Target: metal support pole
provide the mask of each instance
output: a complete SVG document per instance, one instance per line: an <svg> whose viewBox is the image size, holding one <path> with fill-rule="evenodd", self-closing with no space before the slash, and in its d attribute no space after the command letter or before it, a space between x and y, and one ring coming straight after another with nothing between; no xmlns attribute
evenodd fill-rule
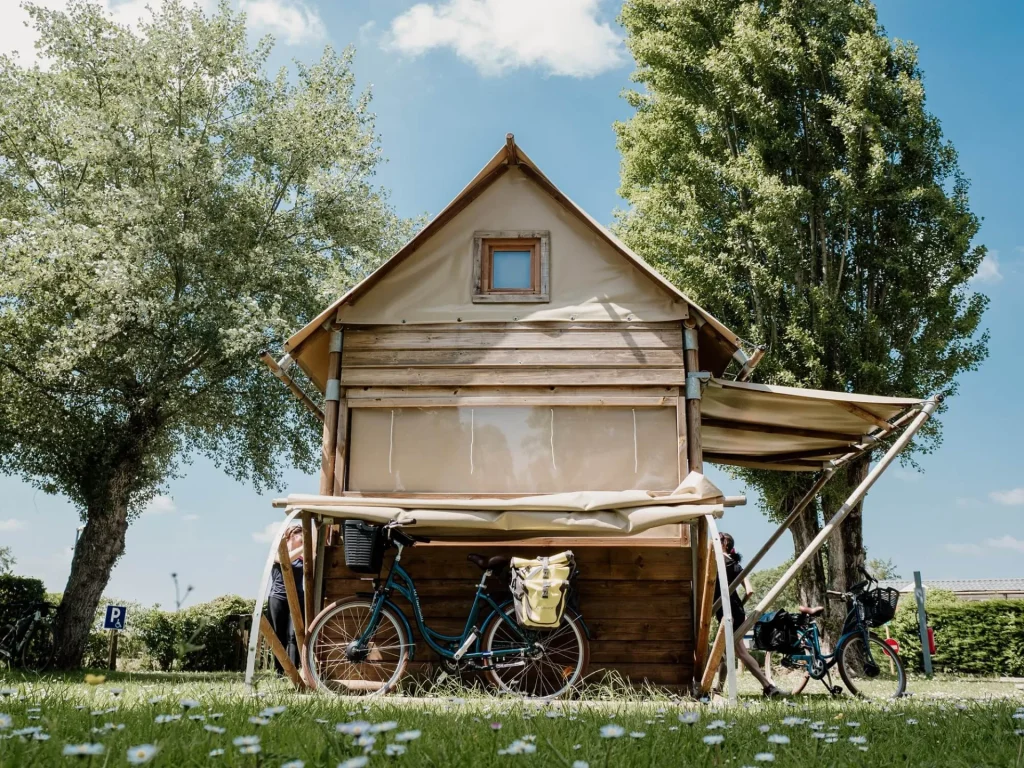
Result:
<svg viewBox="0 0 1024 768"><path fill-rule="evenodd" d="M896 457L909 443L915 434L940 404L942 397L937 396L924 402L920 411L903 433L893 444L816 536L779 580L758 603L736 634L741 637L750 629L818 549L837 526L844 520L863 498Z"/></svg>
<svg viewBox="0 0 1024 768"><path fill-rule="evenodd" d="M919 630L922 646L922 654L924 670L927 677L931 678L933 674L932 662L929 644L927 626L927 618L925 602L925 594L920 571L914 571L914 578L915 587L914 591L917 607Z"/></svg>
<svg viewBox="0 0 1024 768"><path fill-rule="evenodd" d="M710 538L714 548L716 559L720 588L724 594L728 587L727 575L723 551L718 530L713 515L706 515ZM725 652L726 656L727 670L728 697L730 704L735 705L737 701L737 692L735 646L735 642L726 642ZM722 603L724 638L733 638L733 620L730 600Z"/></svg>

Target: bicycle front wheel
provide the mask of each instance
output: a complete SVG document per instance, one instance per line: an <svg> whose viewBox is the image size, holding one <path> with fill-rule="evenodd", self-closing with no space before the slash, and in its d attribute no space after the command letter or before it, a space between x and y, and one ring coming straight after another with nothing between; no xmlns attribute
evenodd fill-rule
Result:
<svg viewBox="0 0 1024 768"><path fill-rule="evenodd" d="M501 653L524 645L523 637L496 613L483 632L482 648L486 652L501 654L492 659L486 675L500 691L529 698L552 699L563 695L579 682L589 661L589 644L579 614L567 610L561 625L553 630L523 630L534 644L535 652L519 654ZM514 607L510 605L503 610L505 614L514 624L515 620Z"/></svg>
<svg viewBox="0 0 1024 768"><path fill-rule="evenodd" d="M376 627L362 643L358 642L366 633L373 615L373 605L369 600L351 599L334 603L323 610L310 627L302 656L302 662L307 678L314 688L322 688L338 694L360 696L379 696L394 690L408 663L411 645L404 623L394 610L386 606L380 609Z"/></svg>
<svg viewBox="0 0 1024 768"><path fill-rule="evenodd" d="M35 625L22 647L20 662L21 668L34 670L39 672L46 671L52 665L55 646L52 628L48 621Z"/></svg>
<svg viewBox="0 0 1024 768"><path fill-rule="evenodd" d="M852 695L868 698L897 698L905 692L906 684L906 675L902 661L892 647L872 633L866 645L862 635L851 636L843 645L839 652L838 666L841 677Z"/></svg>

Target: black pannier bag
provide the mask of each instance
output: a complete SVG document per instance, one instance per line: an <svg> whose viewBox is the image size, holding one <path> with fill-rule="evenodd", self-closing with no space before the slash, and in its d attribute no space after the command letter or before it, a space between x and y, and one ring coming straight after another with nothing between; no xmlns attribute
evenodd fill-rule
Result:
<svg viewBox="0 0 1024 768"><path fill-rule="evenodd" d="M759 650L785 653L790 654L797 654L801 652L796 617L784 610L778 610L763 615L754 625L754 647Z"/></svg>
<svg viewBox="0 0 1024 768"><path fill-rule="evenodd" d="M349 519L344 521L343 527L345 562L348 569L358 573L375 574L380 572L383 562L386 540L381 526L370 524L360 520Z"/></svg>

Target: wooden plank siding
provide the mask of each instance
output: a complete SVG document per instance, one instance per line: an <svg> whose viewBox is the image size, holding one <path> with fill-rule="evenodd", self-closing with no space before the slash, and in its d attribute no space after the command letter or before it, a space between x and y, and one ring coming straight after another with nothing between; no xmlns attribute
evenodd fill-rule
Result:
<svg viewBox="0 0 1024 768"><path fill-rule="evenodd" d="M427 387L494 386L677 386L685 384L681 329L678 323L480 323L445 325L352 326L346 329L344 340L342 387L420 386Z"/></svg>
<svg viewBox="0 0 1024 768"><path fill-rule="evenodd" d="M591 661L588 673L598 680L604 670L612 670L636 683L647 681L656 685L677 686L689 684L693 674L691 596L692 572L690 547L675 545L655 547L606 546L574 548L580 570L580 610L591 631ZM404 551L403 566L414 577L426 623L434 630L454 635L461 633L481 572L466 560L467 553L537 556L556 553L562 548L533 546L529 541L512 546L455 546L433 544ZM324 589L326 603L372 591L371 581L346 569L341 546L327 548ZM395 601L414 625L418 662L437 663L437 656L423 643L415 629L412 608L404 599L396 596ZM505 577L492 579L491 594L502 603L509 596Z"/></svg>

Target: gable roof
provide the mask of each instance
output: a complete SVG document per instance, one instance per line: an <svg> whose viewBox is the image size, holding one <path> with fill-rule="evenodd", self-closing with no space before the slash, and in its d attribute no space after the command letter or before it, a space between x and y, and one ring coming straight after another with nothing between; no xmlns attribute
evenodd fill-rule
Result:
<svg viewBox="0 0 1024 768"><path fill-rule="evenodd" d="M577 218L670 297L685 302L701 327L702 358L715 361L709 365L702 360L702 367L720 374L733 356L744 345L738 336L681 292L620 240L559 190L538 168L515 142L512 134L508 134L505 144L463 190L432 220L404 246L376 270L333 303L285 342L285 350L297 359L301 356L299 349L321 330L326 332L341 307L354 302L364 295L417 250L512 167L516 167L570 213ZM703 347L706 340L712 347L706 357Z"/></svg>

